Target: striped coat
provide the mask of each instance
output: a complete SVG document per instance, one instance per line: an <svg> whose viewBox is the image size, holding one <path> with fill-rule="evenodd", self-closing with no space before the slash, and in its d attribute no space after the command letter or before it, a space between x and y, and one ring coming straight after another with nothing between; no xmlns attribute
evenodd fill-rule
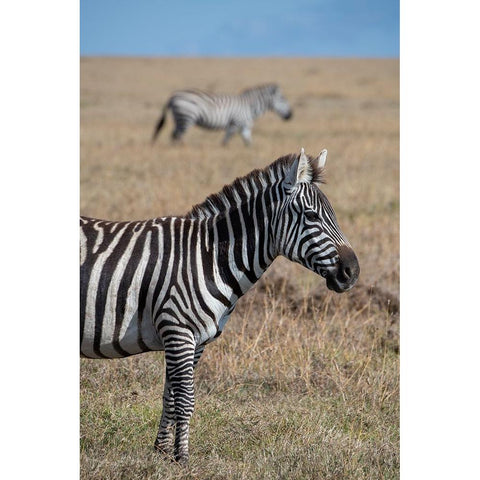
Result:
<svg viewBox="0 0 480 480"><path fill-rule="evenodd" d="M166 372L162 417L154 448L167 453L174 447L175 458L182 463L188 461L188 441L189 423L194 404L193 383L194 369L206 345L220 335L239 298L256 282L279 254L303 265L326 279L327 287L338 292L346 291L354 285L359 275L358 261L350 245L338 226L334 211L319 187L326 156L325 150L316 158L306 156L302 150L301 154L282 157L264 170L257 170L227 186L219 193L210 196L183 217L166 217L134 222L114 222L82 217L80 223L81 325L81 355L91 358L117 358L148 351L165 350Z"/></svg>

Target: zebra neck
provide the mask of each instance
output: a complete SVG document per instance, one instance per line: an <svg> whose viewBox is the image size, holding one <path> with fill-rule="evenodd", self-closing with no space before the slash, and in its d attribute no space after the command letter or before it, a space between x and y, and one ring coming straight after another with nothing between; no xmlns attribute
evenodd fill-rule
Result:
<svg viewBox="0 0 480 480"><path fill-rule="evenodd" d="M266 112L268 108L268 103L266 99L261 95L257 91L256 95L249 91L248 94L245 94L246 99L250 107L251 113L254 118L258 117Z"/></svg>
<svg viewBox="0 0 480 480"><path fill-rule="evenodd" d="M247 292L271 264L276 256L272 239L271 228L271 209L257 200L252 198L251 202L243 204L239 207L231 209L223 215L218 215L213 222L213 231L214 243L217 247L217 268L224 282L228 284L237 298Z"/></svg>

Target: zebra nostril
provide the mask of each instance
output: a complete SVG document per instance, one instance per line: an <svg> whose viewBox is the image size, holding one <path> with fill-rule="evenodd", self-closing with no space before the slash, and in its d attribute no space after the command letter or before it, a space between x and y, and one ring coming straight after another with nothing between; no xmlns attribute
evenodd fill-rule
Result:
<svg viewBox="0 0 480 480"><path fill-rule="evenodd" d="M352 274L350 267L346 267L344 270L344 275L347 279L351 278Z"/></svg>

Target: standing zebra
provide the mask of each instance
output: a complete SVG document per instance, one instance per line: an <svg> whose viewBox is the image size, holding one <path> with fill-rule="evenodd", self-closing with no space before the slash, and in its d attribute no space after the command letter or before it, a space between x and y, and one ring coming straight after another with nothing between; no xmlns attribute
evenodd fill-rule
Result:
<svg viewBox="0 0 480 480"><path fill-rule="evenodd" d="M239 131L246 145L251 145L251 131L255 119L269 110L274 111L285 120L292 118L292 110L276 84L269 84L244 90L240 95L234 95L212 94L198 90L191 90L179 91L173 94L163 108L161 116L153 133L152 142L154 142L165 121L167 110L171 109L175 123L175 129L172 133L172 140L180 140L188 128L195 124L203 128L215 130L222 129L226 131L222 145L226 145L234 133Z"/></svg>
<svg viewBox="0 0 480 480"><path fill-rule="evenodd" d="M163 400L163 411L155 444L155 449L169 454L173 451L177 461L184 463L188 461L189 422L194 408L194 369L206 345L220 335L239 298L256 282L278 255L282 255L324 277L328 288L340 293L349 290L356 282L359 275L358 261L350 245L338 225L335 214L327 198L320 189L327 151L323 150L317 158L305 155L302 148L300 155L286 155L262 170L256 170L224 187L220 193L211 195L183 217L166 217L143 221L116 222L80 217L81 294L80 303L81 312L80 335L82 356L93 358L118 358L149 351L165 350L166 372Z"/></svg>

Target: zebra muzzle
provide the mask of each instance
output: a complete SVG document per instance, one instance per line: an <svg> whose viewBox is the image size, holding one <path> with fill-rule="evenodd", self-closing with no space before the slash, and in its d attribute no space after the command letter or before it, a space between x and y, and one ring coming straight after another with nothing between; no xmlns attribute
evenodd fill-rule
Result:
<svg viewBox="0 0 480 480"><path fill-rule="evenodd" d="M360 269L357 257L350 247L343 245L338 248L339 260L334 270L321 270L320 275L326 279L327 287L328 288L338 293L346 292L352 288L358 280Z"/></svg>

